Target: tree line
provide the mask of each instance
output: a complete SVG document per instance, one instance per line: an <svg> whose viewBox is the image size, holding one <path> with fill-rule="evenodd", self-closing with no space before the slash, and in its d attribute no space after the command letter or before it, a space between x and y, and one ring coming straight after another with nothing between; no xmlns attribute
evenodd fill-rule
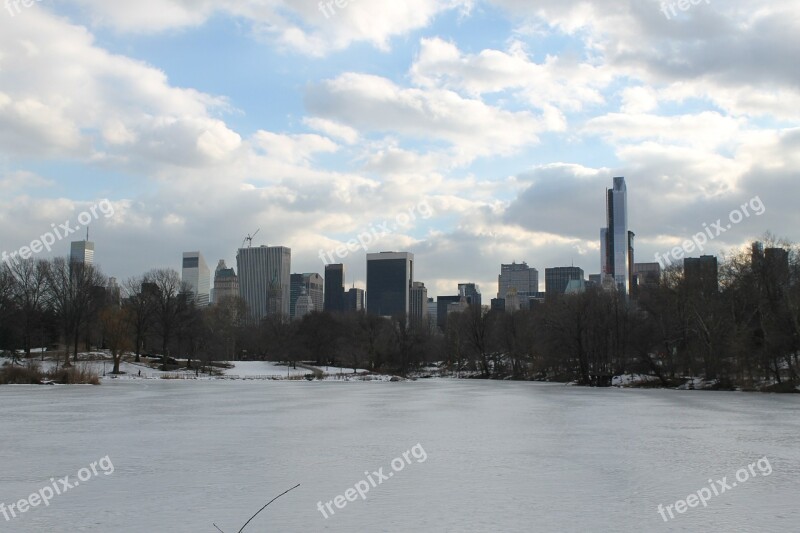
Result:
<svg viewBox="0 0 800 533"><path fill-rule="evenodd" d="M428 320L412 320L404 316L388 318L361 313L314 312L296 321L275 314L255 323L249 320L246 303L231 297L206 308L196 308L191 290L173 269L159 269L124 281L116 295L99 269L90 265L70 264L68 259L18 261L0 270L0 348L23 351L30 357L32 347L60 345L65 366L76 362L79 352L94 347L111 350L117 373L123 354L157 356L165 369L181 366L194 369L212 362L242 359L313 363L408 375L434 365L441 371L493 379L533 379L575 382L586 385L609 385L612 376L631 373L653 375L664 387L678 384L688 376L700 376L725 388L797 383L800 340L800 255L793 244L768 241L767 245L788 252L777 261L757 246L729 254L722 259L713 285L690 278L678 264L665 270L658 282L640 287L635 301L593 286L581 294L559 296L529 309L510 313L473 306L448 315L444 331Z"/></svg>

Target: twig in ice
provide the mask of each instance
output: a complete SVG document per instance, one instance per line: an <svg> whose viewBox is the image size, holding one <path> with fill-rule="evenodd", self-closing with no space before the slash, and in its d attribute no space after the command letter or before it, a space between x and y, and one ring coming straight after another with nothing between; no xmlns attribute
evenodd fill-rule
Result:
<svg viewBox="0 0 800 533"><path fill-rule="evenodd" d="M279 498L297 488L301 485L299 484L287 490L274 498L265 505L246 522L239 531L238 533L242 533L245 528L252 520L272 503ZM216 529L221 533L225 533L215 524L213 524Z"/></svg>

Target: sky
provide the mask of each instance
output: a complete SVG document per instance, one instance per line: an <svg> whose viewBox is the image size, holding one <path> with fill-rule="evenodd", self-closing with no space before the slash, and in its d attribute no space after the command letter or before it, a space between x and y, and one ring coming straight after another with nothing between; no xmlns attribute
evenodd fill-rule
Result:
<svg viewBox="0 0 800 533"><path fill-rule="evenodd" d="M0 251L15 252L64 224L80 230L58 239L35 257L64 256L88 226L103 273L124 280L155 268L180 268L182 252L200 250L213 271L220 259L235 267L236 250L254 233L253 244L291 247L293 272L324 272L324 260L345 263L347 285L365 286L365 250L352 239L371 240L368 251L409 251L415 253L415 280L425 282L431 296L457 293L457 283L478 282L486 300L496 293L500 263L525 262L538 269L544 291L544 268L575 265L592 275L600 271L600 228L605 225L605 193L615 175L627 178L630 229L636 233L636 262L650 262L699 233L711 235L702 253L721 254L769 232L800 242L797 171L800 163L800 4L795 0L702 0L698 2L538 0L357 0L332 2L273 0L76 0L4 1L0 9Z"/></svg>

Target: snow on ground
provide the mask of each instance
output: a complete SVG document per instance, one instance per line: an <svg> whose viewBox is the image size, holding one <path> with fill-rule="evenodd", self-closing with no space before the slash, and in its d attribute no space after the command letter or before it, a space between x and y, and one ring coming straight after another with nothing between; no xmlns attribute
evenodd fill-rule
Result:
<svg viewBox="0 0 800 533"><path fill-rule="evenodd" d="M258 377L279 379L294 376L304 376L313 372L298 365L296 369L289 367L287 372L287 366L271 362L261 361L238 361L229 363L235 366L223 370L224 375L230 378L254 378Z"/></svg>
<svg viewBox="0 0 800 533"><path fill-rule="evenodd" d="M612 387L627 387L638 384L654 381L658 381L659 377L640 374L623 374L625 375L613 376L612 379Z"/></svg>

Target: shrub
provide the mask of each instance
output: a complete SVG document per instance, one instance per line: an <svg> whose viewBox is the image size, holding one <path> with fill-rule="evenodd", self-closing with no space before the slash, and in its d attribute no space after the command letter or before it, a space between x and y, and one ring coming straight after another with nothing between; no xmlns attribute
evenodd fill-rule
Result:
<svg viewBox="0 0 800 533"><path fill-rule="evenodd" d="M84 367L79 368L75 367L69 367L51 371L46 374L45 377L57 383L66 385L83 384L100 385L99 374Z"/></svg>
<svg viewBox="0 0 800 533"><path fill-rule="evenodd" d="M39 365L25 366L8 365L0 369L0 384L13 384L20 385L39 384L43 378L43 374L38 366Z"/></svg>

